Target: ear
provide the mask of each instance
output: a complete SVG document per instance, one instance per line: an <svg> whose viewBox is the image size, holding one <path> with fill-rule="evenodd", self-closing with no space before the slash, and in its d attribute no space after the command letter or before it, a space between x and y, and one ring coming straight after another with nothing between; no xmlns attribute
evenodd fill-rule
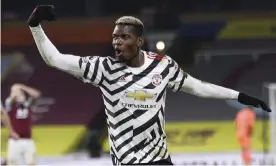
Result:
<svg viewBox="0 0 276 166"><path fill-rule="evenodd" d="M142 36L140 37L138 37L138 39L137 44L140 49L143 45L144 43L144 37Z"/></svg>

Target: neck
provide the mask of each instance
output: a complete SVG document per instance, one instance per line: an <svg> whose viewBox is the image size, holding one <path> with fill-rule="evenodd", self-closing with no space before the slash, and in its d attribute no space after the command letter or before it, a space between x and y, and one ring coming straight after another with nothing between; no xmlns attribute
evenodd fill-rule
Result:
<svg viewBox="0 0 276 166"><path fill-rule="evenodd" d="M131 67L141 67L144 63L144 56L141 50L139 50L135 57L131 60L129 62L127 65Z"/></svg>

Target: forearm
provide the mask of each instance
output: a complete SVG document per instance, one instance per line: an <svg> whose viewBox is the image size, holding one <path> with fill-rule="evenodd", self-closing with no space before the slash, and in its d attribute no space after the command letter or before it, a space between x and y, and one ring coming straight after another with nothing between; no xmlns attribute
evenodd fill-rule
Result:
<svg viewBox="0 0 276 166"><path fill-rule="evenodd" d="M16 96L16 92L11 92L9 97L8 98L9 102L12 103L15 101Z"/></svg>
<svg viewBox="0 0 276 166"><path fill-rule="evenodd" d="M40 97L41 93L40 91L34 88L32 88L22 84L20 84L20 88L34 98L36 98Z"/></svg>
<svg viewBox="0 0 276 166"><path fill-rule="evenodd" d="M61 53L57 50L57 48L53 45L44 32L40 25L36 27L30 27L31 32L34 38L34 40L41 55L43 59L46 63L47 65L52 66L54 67L58 65L58 60L55 60L56 57L60 56Z"/></svg>
<svg viewBox="0 0 276 166"><path fill-rule="evenodd" d="M10 119L8 115L6 110L2 108L1 113L1 120L6 128L10 131L14 130L13 129L11 124Z"/></svg>
<svg viewBox="0 0 276 166"><path fill-rule="evenodd" d="M209 83L204 82L194 78L192 76L188 75L188 76L185 80L184 85L181 89L181 91L196 95L197 96L205 98L228 99L238 99L239 93L237 91L223 87Z"/></svg>
<svg viewBox="0 0 276 166"><path fill-rule="evenodd" d="M78 63L80 57L66 54L61 54L48 38L44 32L40 25L36 27L30 27L33 36L38 49L43 59L46 63L46 64L50 66L74 75L77 76L81 76L81 74Z"/></svg>

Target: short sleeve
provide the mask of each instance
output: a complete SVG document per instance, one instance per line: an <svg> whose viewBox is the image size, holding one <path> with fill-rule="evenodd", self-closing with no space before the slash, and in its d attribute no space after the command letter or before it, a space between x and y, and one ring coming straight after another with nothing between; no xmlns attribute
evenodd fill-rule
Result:
<svg viewBox="0 0 276 166"><path fill-rule="evenodd" d="M80 57L79 62L79 66L81 70L82 74L81 80L86 83L90 83L95 85L99 85L101 78L103 77L102 62L104 58L105 57L93 56L88 56L86 57Z"/></svg>
<svg viewBox="0 0 276 166"><path fill-rule="evenodd" d="M13 103L11 99L9 98L8 97L5 101L5 108L7 112L8 110L8 112L12 110L12 107Z"/></svg>

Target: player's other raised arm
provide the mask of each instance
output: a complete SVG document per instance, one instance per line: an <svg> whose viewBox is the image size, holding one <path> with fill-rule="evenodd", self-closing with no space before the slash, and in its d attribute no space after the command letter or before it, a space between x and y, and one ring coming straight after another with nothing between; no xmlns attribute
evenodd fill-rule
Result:
<svg viewBox="0 0 276 166"><path fill-rule="evenodd" d="M95 84L99 82L100 73L99 64L99 57L82 57L69 54L64 54L58 51L58 50L49 39L41 27L40 22L44 20L51 21L55 20L54 7L50 5L41 5L37 6L31 15L28 20L28 24L38 49L43 59L46 63L48 65L73 75L79 78L85 82L89 82ZM95 78L92 78L92 75L95 75Z"/></svg>
<svg viewBox="0 0 276 166"><path fill-rule="evenodd" d="M180 91L192 94L201 97L205 98L226 99L238 100L241 103L247 105L251 105L256 107L260 107L264 110L270 112L270 108L266 105L266 103L257 98L253 97L241 92L236 91L232 89L227 88L210 83L205 82L197 79L186 73L179 67L175 61L171 60L171 63L175 63L174 64L171 80L170 78L169 86L174 90L172 91Z"/></svg>

